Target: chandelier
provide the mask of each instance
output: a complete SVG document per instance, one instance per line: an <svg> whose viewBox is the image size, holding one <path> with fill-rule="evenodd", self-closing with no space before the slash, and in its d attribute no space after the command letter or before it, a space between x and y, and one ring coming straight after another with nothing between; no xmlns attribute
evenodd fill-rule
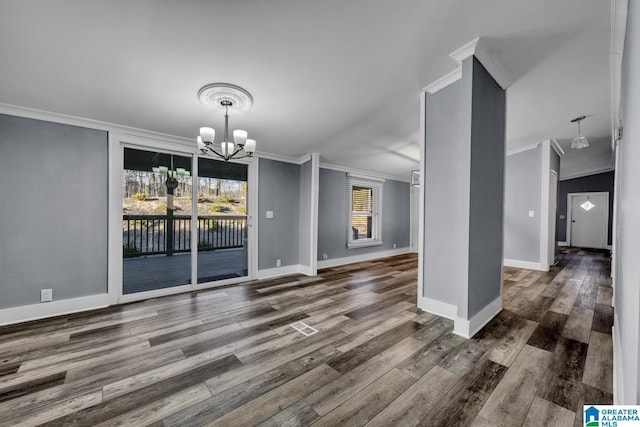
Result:
<svg viewBox="0 0 640 427"><path fill-rule="evenodd" d="M201 127L197 142L198 148L202 155L213 154L227 161L233 158L237 159L254 156L256 147L256 140L247 138L248 134L243 130L233 130L233 142L229 137L229 113L236 114L248 111L252 105L253 99L250 93L241 87L225 83L215 83L202 87L198 93L198 98L202 104L224 113L225 121L224 134L218 150L214 146L215 130L210 127Z"/></svg>
<svg viewBox="0 0 640 427"><path fill-rule="evenodd" d="M572 149L580 149L588 147L589 145L587 138L581 135L580 124L581 121L587 117L583 116L580 116L576 118L571 120L572 123L578 122L578 136L573 139L571 146Z"/></svg>

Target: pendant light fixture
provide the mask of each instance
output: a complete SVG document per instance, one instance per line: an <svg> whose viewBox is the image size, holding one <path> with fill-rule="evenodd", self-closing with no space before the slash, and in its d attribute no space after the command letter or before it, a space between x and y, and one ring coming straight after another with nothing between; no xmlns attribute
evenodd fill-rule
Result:
<svg viewBox="0 0 640 427"><path fill-rule="evenodd" d="M233 130L233 142L229 137L229 113L236 114L248 111L252 105L253 99L249 92L238 86L225 83L215 83L203 87L198 93L198 97L201 103L218 111L224 112L225 122L223 139L220 143L219 151L214 148L215 130L210 127L201 127L197 142L201 155L213 154L227 161L233 158L239 159L254 156L257 141L247 138L248 134L245 130Z"/></svg>
<svg viewBox="0 0 640 427"><path fill-rule="evenodd" d="M577 122L578 126L578 136L573 139L571 146L572 149L580 149L585 148L589 146L589 143L586 137L582 136L580 127L580 123L584 118L585 120L586 116L580 116L570 121L573 123Z"/></svg>

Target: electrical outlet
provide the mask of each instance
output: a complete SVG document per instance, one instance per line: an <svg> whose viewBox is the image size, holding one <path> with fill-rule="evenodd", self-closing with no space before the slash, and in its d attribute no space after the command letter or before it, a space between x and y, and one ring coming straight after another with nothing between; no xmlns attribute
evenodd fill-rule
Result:
<svg viewBox="0 0 640 427"><path fill-rule="evenodd" d="M42 289L41 292L41 302L48 302L52 301L53 297L52 296L52 289Z"/></svg>
<svg viewBox="0 0 640 427"><path fill-rule="evenodd" d="M323 253L322 256L323 260L327 260L328 258L328 257L327 253Z"/></svg>
<svg viewBox="0 0 640 427"><path fill-rule="evenodd" d="M276 267L281 267L281 259L276 259Z"/></svg>
<svg viewBox="0 0 640 427"><path fill-rule="evenodd" d="M395 242L393 245L394 250L395 249L397 248L397 244Z"/></svg>

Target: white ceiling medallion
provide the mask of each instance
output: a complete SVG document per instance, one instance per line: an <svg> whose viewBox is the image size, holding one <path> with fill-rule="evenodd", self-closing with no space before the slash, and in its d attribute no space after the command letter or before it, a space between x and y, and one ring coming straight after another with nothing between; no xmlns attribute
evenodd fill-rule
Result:
<svg viewBox="0 0 640 427"><path fill-rule="evenodd" d="M224 83L214 83L204 86L198 93L198 98L203 105L210 107L217 111L232 114L244 113L250 109L253 103L253 98L250 93L241 87L232 84Z"/></svg>
<svg viewBox="0 0 640 427"><path fill-rule="evenodd" d="M595 205L588 200L587 201L580 205L585 211L588 211L595 207Z"/></svg>

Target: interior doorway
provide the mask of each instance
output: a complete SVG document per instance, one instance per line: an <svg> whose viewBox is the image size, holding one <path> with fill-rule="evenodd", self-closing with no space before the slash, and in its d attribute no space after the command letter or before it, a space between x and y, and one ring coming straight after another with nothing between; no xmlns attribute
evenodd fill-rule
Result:
<svg viewBox="0 0 640 427"><path fill-rule="evenodd" d="M567 230L568 242L570 246L603 249L607 248L608 234L609 196L606 192L597 192L592 193L568 193L568 213Z"/></svg>

